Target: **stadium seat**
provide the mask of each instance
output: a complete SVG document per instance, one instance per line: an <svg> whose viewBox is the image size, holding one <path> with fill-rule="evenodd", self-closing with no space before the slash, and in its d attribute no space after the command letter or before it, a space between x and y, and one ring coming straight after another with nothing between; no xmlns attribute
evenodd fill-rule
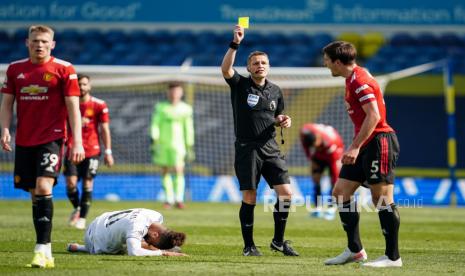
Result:
<svg viewBox="0 0 465 276"><path fill-rule="evenodd" d="M333 37L330 34L326 33L318 33L313 35L313 46L320 49L327 45L328 44L333 41Z"/></svg>
<svg viewBox="0 0 465 276"><path fill-rule="evenodd" d="M139 30L134 30L129 32L128 35L128 39L131 41L136 41L142 43L148 43L149 39L149 33L145 30L137 29Z"/></svg>
<svg viewBox="0 0 465 276"><path fill-rule="evenodd" d="M313 39L309 34L299 32L297 33L290 34L290 42L292 45L296 45L296 44L308 47L309 45L313 44Z"/></svg>
<svg viewBox="0 0 465 276"><path fill-rule="evenodd" d="M103 39L104 36L102 32L98 29L89 29L84 31L83 38L84 39L87 41L91 41L95 43L100 43Z"/></svg>
<svg viewBox="0 0 465 276"><path fill-rule="evenodd" d="M376 32L368 32L370 33L363 34L361 40L361 49L360 53L361 57L365 58L369 58L376 54L379 49L384 45L385 41L384 35L382 33Z"/></svg>
<svg viewBox="0 0 465 276"><path fill-rule="evenodd" d="M2 30L0 30L0 44L3 43L8 43L10 40L10 36L6 31Z"/></svg>
<svg viewBox="0 0 465 276"><path fill-rule="evenodd" d="M207 43L216 45L221 38L221 35L216 33L212 31L202 31L204 32L200 32L194 35L194 40L195 40L197 44L205 45ZM178 40L180 41L184 41L185 43L185 40Z"/></svg>
<svg viewBox="0 0 465 276"><path fill-rule="evenodd" d="M405 57L413 56L414 55L418 55L420 51L418 50L418 46L414 45L406 45L408 46L400 47L398 48L397 53L404 56Z"/></svg>
<svg viewBox="0 0 465 276"><path fill-rule="evenodd" d="M440 41L434 34L428 32L426 33L421 33L417 35L416 39L419 46L435 46L440 45L441 42Z"/></svg>
<svg viewBox="0 0 465 276"><path fill-rule="evenodd" d="M285 65L287 67L310 67L314 61L313 57L306 57L296 54L292 54L294 55L290 55L286 60Z"/></svg>
<svg viewBox="0 0 465 276"><path fill-rule="evenodd" d="M93 62L95 62L94 64L106 65L110 65L114 64L114 63L116 59L113 53L108 52L106 53L101 54L103 55L99 55L99 58L94 60Z"/></svg>
<svg viewBox="0 0 465 276"><path fill-rule="evenodd" d="M178 66L182 64L187 57L186 55L181 53L177 53L169 56L165 56L165 58L161 61L160 65L167 66Z"/></svg>
<svg viewBox="0 0 465 276"><path fill-rule="evenodd" d="M352 32L343 32L337 36L336 40L346 41L352 43L356 48L357 49L361 49L362 43L361 45L362 40L362 36L358 33Z"/></svg>
<svg viewBox="0 0 465 276"><path fill-rule="evenodd" d="M26 48L24 46L24 50L22 49L18 49L11 52L9 56L8 62L14 61L17 60L22 59L28 56Z"/></svg>
<svg viewBox="0 0 465 276"><path fill-rule="evenodd" d="M383 72L383 67L387 60L391 61L390 57L387 59L383 55L379 54L378 54L373 57L367 60L367 62L363 65L366 67L372 72L377 72L375 73Z"/></svg>
<svg viewBox="0 0 465 276"><path fill-rule="evenodd" d="M455 47L453 46L461 47L465 46L465 36L463 39L459 36L457 34L448 32L449 33L444 33L441 35L440 35L439 39L441 42L441 44L450 47Z"/></svg>
<svg viewBox="0 0 465 276"><path fill-rule="evenodd" d="M445 47L435 46L427 46L422 50L423 54L429 57L429 59L433 61L441 59L445 57L447 53L446 49Z"/></svg>
<svg viewBox="0 0 465 276"><path fill-rule="evenodd" d="M148 36L149 40L153 43L170 43L174 41L175 37L170 31L164 30L157 30L148 34L150 35Z"/></svg>
<svg viewBox="0 0 465 276"><path fill-rule="evenodd" d="M94 59L94 55L88 52L84 52L84 53L77 55L76 59L74 60L74 64L84 65L87 64L92 64L92 62Z"/></svg>
<svg viewBox="0 0 465 276"><path fill-rule="evenodd" d="M15 31L12 36L12 40L18 42L18 41L24 43L25 40L28 36L28 30L24 28L20 28Z"/></svg>
<svg viewBox="0 0 465 276"><path fill-rule="evenodd" d="M244 40L244 44L250 45L253 46L260 45L262 44L264 40L264 36L260 33L256 32L252 32L247 34L247 38L248 39ZM231 40L232 35L229 33L228 32L229 40Z"/></svg>
<svg viewBox="0 0 465 276"><path fill-rule="evenodd" d="M75 29L64 29L64 30L57 32L56 31L55 38L57 42L58 40L61 44L62 43L66 41L80 41L82 38L83 34L77 30Z"/></svg>
<svg viewBox="0 0 465 276"><path fill-rule="evenodd" d="M113 61L111 61L111 64L118 65L138 65L143 58L139 53L135 52L131 52L126 55L122 55L120 56L114 55L113 57Z"/></svg>
<svg viewBox="0 0 465 276"><path fill-rule="evenodd" d="M218 66L218 64L221 64L221 58L212 55L207 53L208 54L200 54L192 57L192 66Z"/></svg>
<svg viewBox="0 0 465 276"><path fill-rule="evenodd" d="M403 33L397 33L392 36L390 40L390 44L394 46L414 46L418 44L416 39L410 34L405 32L401 32Z"/></svg>
<svg viewBox="0 0 465 276"><path fill-rule="evenodd" d="M109 47L111 44L111 46L116 43L125 42L127 42L128 35L124 32L120 30L110 30L104 34L104 41L108 43Z"/></svg>
<svg viewBox="0 0 465 276"><path fill-rule="evenodd" d="M52 54L77 64L109 64L154 65L180 65L186 58L191 57L193 66L219 66L228 44L232 38L232 32L211 30L201 31L186 29L177 30L159 29L154 30L140 29L128 31L117 29L106 31L96 28L85 29L70 28L56 31L57 46ZM430 32L415 34L404 32L396 33L387 39L379 31L362 34L351 32L343 32L337 38L354 43L358 48L361 63L371 71L377 73L389 72L409 66L450 57L454 60L457 72L465 70L462 62L465 58L465 37L453 32L438 34ZM290 66L294 67L311 66L323 66L320 49L334 40L332 34L324 32L312 34L300 31L278 32L260 32L250 29L236 57L237 64L245 65L248 54L256 50L264 51L269 54L272 66ZM23 42L27 36L27 29L22 28L10 31L0 30L0 50L3 54L0 58L1 63L26 57L28 52Z"/></svg>

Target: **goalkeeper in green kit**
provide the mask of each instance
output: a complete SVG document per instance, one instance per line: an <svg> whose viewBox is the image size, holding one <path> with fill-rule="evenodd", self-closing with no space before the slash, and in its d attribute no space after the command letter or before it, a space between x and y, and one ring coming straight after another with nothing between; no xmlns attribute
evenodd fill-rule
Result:
<svg viewBox="0 0 465 276"><path fill-rule="evenodd" d="M162 175L162 182L166 198L163 208L171 208L173 205L180 209L184 209L184 199L185 183L184 172L185 160L191 161L195 158L194 149L194 141L193 114L192 107L181 100L183 93L183 88L180 83L170 83L168 93L168 102L160 102L155 105L151 120L151 127L150 132L152 143L153 162L161 167Z"/></svg>

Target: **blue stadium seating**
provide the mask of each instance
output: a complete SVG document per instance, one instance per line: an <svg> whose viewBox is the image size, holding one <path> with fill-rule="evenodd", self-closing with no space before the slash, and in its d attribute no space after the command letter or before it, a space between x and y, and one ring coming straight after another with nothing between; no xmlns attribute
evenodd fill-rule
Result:
<svg viewBox="0 0 465 276"><path fill-rule="evenodd" d="M417 35L413 35L408 33L399 33L393 35L388 43L379 50L378 53L366 62L367 68L376 73L390 72L408 67L413 66L446 58L452 58L454 65L455 73L463 74L464 70L460 65L464 59L465 55L465 37L461 37L453 33L446 33L439 35L428 33L421 33ZM439 69L432 72L439 73ZM382 62L382 60L388 61L390 62Z"/></svg>
<svg viewBox="0 0 465 276"><path fill-rule="evenodd" d="M76 64L126 65L181 65L187 58L191 58L193 66L218 66L221 62L223 55L233 34L229 31L206 31L198 32L186 29L174 31L162 29L152 30L135 30L127 31L114 29L106 31L94 28L90 29L81 29L72 28L56 31L57 46L53 54ZM456 71L463 74L465 59L465 37L451 32L436 34L429 32L420 33L415 35L407 32L401 32L393 35L368 60L358 60L375 73L389 72L424 63L448 57L453 59ZM331 34L322 32L313 34L298 32L287 33L283 32L267 33L254 31L250 31L241 46L241 50L237 55L237 64L242 65L246 63L247 56L252 51L259 50L268 52L272 66L306 67L311 66L322 66L321 49L335 39ZM0 31L0 62L5 63L28 56L24 43L27 33L27 29L19 29L12 32Z"/></svg>
<svg viewBox="0 0 465 276"><path fill-rule="evenodd" d="M421 33L417 35L417 42L419 46L437 46L441 43L438 37L431 33Z"/></svg>
<svg viewBox="0 0 465 276"><path fill-rule="evenodd" d="M440 39L442 45L449 46L454 46L461 47L465 46L465 37L464 39L460 38L457 34L453 33L445 33L441 35L440 35L439 39Z"/></svg>
<svg viewBox="0 0 465 276"><path fill-rule="evenodd" d="M403 33L398 33L393 35L391 39L390 44L394 46L413 46L418 44L416 39L412 35L408 33L402 32Z"/></svg>

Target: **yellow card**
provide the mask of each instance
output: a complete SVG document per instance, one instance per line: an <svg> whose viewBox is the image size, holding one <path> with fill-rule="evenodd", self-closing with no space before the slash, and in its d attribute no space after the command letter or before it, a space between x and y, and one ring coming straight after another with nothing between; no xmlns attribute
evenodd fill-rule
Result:
<svg viewBox="0 0 465 276"><path fill-rule="evenodd" d="M249 28L249 17L239 17L238 20L238 25L244 28L245 29Z"/></svg>

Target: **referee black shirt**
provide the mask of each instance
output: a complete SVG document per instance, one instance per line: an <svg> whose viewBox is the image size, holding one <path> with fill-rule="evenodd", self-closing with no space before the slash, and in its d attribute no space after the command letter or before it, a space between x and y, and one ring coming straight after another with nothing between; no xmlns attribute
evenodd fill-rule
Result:
<svg viewBox="0 0 465 276"><path fill-rule="evenodd" d="M238 142L265 141L275 137L275 117L281 114L284 108L284 103L281 89L276 85L266 80L264 86L259 86L253 81L251 77L244 77L234 70L234 75L229 79L225 79L231 89L231 101L233 110L235 135Z"/></svg>

